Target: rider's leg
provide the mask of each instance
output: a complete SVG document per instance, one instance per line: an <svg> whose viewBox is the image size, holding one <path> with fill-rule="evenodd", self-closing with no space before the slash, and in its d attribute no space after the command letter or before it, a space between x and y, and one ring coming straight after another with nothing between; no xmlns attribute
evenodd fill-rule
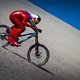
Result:
<svg viewBox="0 0 80 80"><path fill-rule="evenodd" d="M13 28L10 33L10 37L9 35L8 40L10 44L16 46L20 46L20 45L17 41L17 39L20 35L22 31L20 30L22 29L18 29L14 27Z"/></svg>
<svg viewBox="0 0 80 80"><path fill-rule="evenodd" d="M17 39L24 30L25 30L24 27L19 20L15 17L10 17L11 22L16 26L13 26L10 32L10 36L8 38L9 43L12 45L16 46L20 46L20 45L17 41Z"/></svg>
<svg viewBox="0 0 80 80"><path fill-rule="evenodd" d="M15 27L20 29L23 30L24 30L24 26L23 26L21 21L19 19L14 16L14 17L11 16L10 18L11 22L15 25L12 27L16 26Z"/></svg>

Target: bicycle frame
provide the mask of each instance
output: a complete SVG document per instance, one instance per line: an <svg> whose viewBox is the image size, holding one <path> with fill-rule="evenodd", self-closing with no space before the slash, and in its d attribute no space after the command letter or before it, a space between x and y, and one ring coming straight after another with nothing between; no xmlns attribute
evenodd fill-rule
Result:
<svg viewBox="0 0 80 80"><path fill-rule="evenodd" d="M35 37L36 33L34 32L35 33L31 33L20 35L19 37L25 36L29 36L24 39L19 41L20 44L28 40L33 37Z"/></svg>
<svg viewBox="0 0 80 80"><path fill-rule="evenodd" d="M26 41L33 37L35 37L35 45L38 45L38 31L34 31L36 32L25 34L21 35L18 37L28 36L26 38L19 41L20 45L21 44ZM9 34L5 34L4 36L3 34L3 38L7 40L6 37L7 36L9 36ZM5 47L9 45L9 42L8 42L1 47Z"/></svg>

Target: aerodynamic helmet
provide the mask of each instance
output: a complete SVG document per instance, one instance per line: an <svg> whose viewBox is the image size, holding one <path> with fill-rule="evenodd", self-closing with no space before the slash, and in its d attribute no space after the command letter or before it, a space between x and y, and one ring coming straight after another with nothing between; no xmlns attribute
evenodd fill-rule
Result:
<svg viewBox="0 0 80 80"><path fill-rule="evenodd" d="M41 20L41 17L39 15L31 13L29 13L30 19L30 23L34 25L38 24Z"/></svg>

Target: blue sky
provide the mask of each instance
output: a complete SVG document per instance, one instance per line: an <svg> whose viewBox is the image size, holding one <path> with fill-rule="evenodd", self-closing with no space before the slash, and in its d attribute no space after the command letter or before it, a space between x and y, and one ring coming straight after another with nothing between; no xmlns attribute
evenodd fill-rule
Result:
<svg viewBox="0 0 80 80"><path fill-rule="evenodd" d="M80 31L80 0L28 0L40 7L52 14L57 17L71 25L77 29L79 29Z"/></svg>

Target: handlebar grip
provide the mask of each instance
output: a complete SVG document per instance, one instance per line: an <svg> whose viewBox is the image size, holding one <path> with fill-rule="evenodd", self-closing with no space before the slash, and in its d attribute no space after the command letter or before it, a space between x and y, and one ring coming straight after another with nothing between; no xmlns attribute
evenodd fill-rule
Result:
<svg viewBox="0 0 80 80"><path fill-rule="evenodd" d="M42 30L40 29L37 30L41 33L42 33Z"/></svg>

